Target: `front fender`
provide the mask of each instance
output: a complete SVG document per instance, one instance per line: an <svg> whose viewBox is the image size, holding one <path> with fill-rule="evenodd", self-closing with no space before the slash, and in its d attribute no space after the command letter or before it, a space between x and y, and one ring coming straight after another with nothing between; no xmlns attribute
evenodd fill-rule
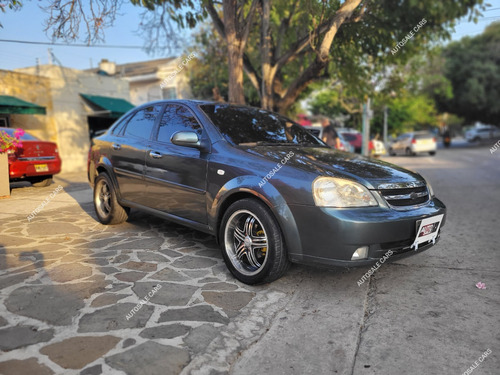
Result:
<svg viewBox="0 0 500 375"><path fill-rule="evenodd" d="M283 197L270 181L262 185L260 177L248 175L250 176L240 176L236 177L224 184L216 194L211 205L208 207L209 215L209 224L214 230L217 236L219 231L218 224L224 213L221 211L227 201L236 194L244 193L253 195L257 199L265 203L272 212L278 223L282 231L289 254L302 253L301 244L295 220L289 207Z"/></svg>

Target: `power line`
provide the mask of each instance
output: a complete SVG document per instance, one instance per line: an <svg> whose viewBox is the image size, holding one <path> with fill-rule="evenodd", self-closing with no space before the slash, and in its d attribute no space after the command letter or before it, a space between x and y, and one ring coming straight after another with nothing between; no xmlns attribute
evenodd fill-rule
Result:
<svg viewBox="0 0 500 375"><path fill-rule="evenodd" d="M98 45L76 44L55 43L47 42L28 41L22 40L16 40L0 39L0 42L15 43L23 44L44 45L54 46L75 47L98 48L110 48L133 49L143 49L143 46L137 46L115 45Z"/></svg>

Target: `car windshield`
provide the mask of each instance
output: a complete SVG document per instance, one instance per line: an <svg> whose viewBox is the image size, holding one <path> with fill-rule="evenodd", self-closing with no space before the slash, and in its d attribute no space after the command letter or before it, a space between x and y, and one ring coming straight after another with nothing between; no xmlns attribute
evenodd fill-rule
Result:
<svg viewBox="0 0 500 375"><path fill-rule="evenodd" d="M24 135L19 138L22 140L27 141L38 140L37 138L27 133L24 134ZM14 137L14 136L16 129L10 128L2 128L1 130L6 132L9 136Z"/></svg>
<svg viewBox="0 0 500 375"><path fill-rule="evenodd" d="M321 147L327 147L324 143L299 125L288 119L277 114L260 109L240 106L234 106L226 104L208 104L199 106L204 111L226 140L234 145L248 146L271 145L299 145Z"/></svg>
<svg viewBox="0 0 500 375"><path fill-rule="evenodd" d="M341 133L344 138L348 141L354 141L358 138L357 137L355 134L349 133Z"/></svg>
<svg viewBox="0 0 500 375"><path fill-rule="evenodd" d="M415 134L414 137L414 138L418 140L423 139L429 139L434 138L434 135L431 133L423 133L419 134Z"/></svg>

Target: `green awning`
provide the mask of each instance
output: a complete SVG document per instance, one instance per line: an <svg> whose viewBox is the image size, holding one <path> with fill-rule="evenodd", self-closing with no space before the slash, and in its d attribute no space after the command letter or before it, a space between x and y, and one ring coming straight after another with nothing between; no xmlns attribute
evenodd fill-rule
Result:
<svg viewBox="0 0 500 375"><path fill-rule="evenodd" d="M104 111L107 116L112 117L120 117L135 106L123 99L110 97L93 95L84 94L80 94L93 108L96 112L100 112Z"/></svg>
<svg viewBox="0 0 500 375"><path fill-rule="evenodd" d="M46 111L45 107L39 106L35 104L22 100L12 96L0 95L0 114L41 114L45 115Z"/></svg>

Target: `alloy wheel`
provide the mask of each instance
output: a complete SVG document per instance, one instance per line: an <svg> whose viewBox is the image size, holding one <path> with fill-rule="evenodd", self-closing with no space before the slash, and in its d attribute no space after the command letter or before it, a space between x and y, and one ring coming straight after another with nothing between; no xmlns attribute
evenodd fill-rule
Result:
<svg viewBox="0 0 500 375"><path fill-rule="evenodd" d="M250 276L257 274L265 265L268 258L268 237L262 224L256 216L251 212L247 210L238 210L231 215L227 222L224 235L226 252L233 266L240 272L245 275Z"/></svg>
<svg viewBox="0 0 500 375"><path fill-rule="evenodd" d="M105 180L100 180L96 186L97 194L95 194L95 206L98 214L104 219L108 218L112 210L111 205L111 193L110 188Z"/></svg>

